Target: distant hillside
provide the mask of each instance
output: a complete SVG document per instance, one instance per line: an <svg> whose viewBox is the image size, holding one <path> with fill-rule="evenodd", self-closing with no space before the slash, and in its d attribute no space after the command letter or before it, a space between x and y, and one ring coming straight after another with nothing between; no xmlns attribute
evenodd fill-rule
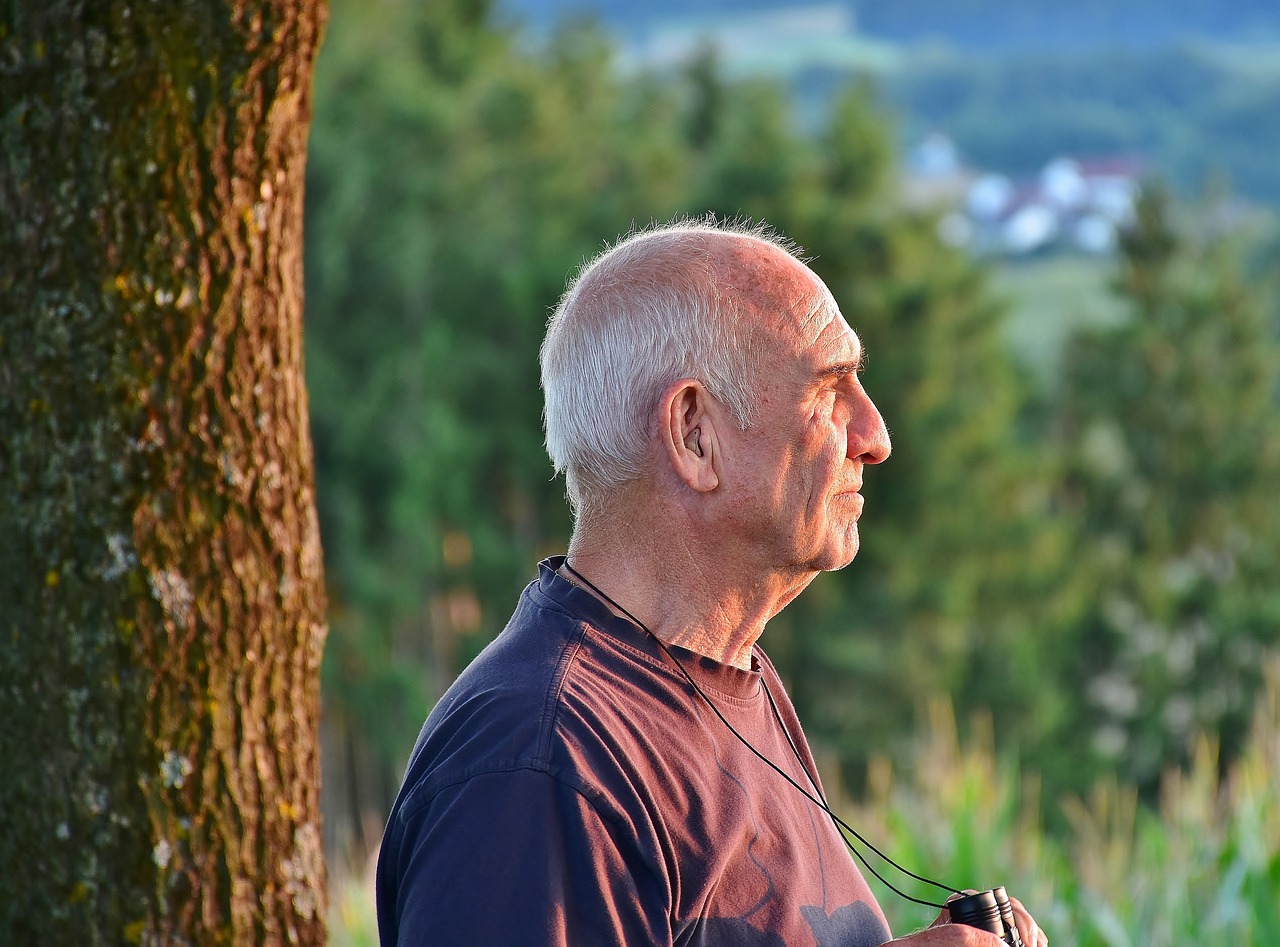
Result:
<svg viewBox="0 0 1280 947"><path fill-rule="evenodd" d="M500 0L499 13L520 18L537 33L569 13L597 15L635 57L659 68L681 60L704 29L716 32L726 70L769 74L790 82L801 125L821 120L829 96L853 75L873 75L883 101L899 115L904 145L940 131L954 142L968 165L1018 176L1035 173L1057 156L1134 156L1185 195L1224 185L1247 200L1280 207L1280 34L1280 0L1016 0L837 0L784 3L776 0Z"/></svg>
<svg viewBox="0 0 1280 947"><path fill-rule="evenodd" d="M1148 48L1195 38L1209 38L1221 41L1280 40L1280 4L1275 0L1074 0L912 0L835 0L835 5L853 7L860 30L876 38L907 43L941 40L966 49L985 50L1029 49ZM819 5L821 1L787 3L776 0L501 0L496 8L542 27L567 14L593 14L622 33L634 32L652 21L673 17L706 16L772 8Z"/></svg>
<svg viewBox="0 0 1280 947"><path fill-rule="evenodd" d="M905 43L940 38L961 47L972 49L1047 48L1076 49L1118 47L1147 48L1197 38L1231 41L1280 38L1280 5L1274 0L1104 0L1019 0L1015 3L999 0L861 0L854 4L861 28L872 35Z"/></svg>

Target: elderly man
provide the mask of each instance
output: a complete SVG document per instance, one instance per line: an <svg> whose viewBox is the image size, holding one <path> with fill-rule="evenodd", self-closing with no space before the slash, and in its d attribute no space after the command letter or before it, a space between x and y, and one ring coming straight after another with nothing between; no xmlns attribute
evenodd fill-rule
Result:
<svg viewBox="0 0 1280 947"><path fill-rule="evenodd" d="M812 754L777 674L758 644L768 622L822 571L846 567L858 552L863 473L891 453L886 425L859 380L862 348L824 284L775 235L763 230L693 222L634 234L586 265L551 319L542 351L547 447L577 515L568 555L544 561L506 628L446 693L426 721L386 829L376 878L383 945L880 945L891 937L885 918L826 810ZM903 940L924 944L999 945L993 934L947 922L945 910L935 925ZM1019 904L1018 923L1027 947L1044 939Z"/></svg>

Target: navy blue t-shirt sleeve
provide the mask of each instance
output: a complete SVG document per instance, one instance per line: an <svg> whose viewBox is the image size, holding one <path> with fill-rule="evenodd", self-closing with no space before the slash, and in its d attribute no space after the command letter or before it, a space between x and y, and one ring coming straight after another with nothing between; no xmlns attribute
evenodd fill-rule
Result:
<svg viewBox="0 0 1280 947"><path fill-rule="evenodd" d="M400 814L402 824L391 829L400 836L394 865L384 866L399 876L394 905L381 905L396 915L397 947L446 944L578 945L582 944L655 945L670 944L669 900L655 870L607 817L602 816L582 793L540 770L522 769L481 774L446 788L415 809L410 803Z"/></svg>

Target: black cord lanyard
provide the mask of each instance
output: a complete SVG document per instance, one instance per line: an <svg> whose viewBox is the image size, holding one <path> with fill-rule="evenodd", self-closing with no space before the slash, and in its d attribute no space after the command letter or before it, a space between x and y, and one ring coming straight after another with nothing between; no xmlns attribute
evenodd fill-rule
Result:
<svg viewBox="0 0 1280 947"><path fill-rule="evenodd" d="M702 699L739 742L809 801L827 814L849 850L867 870L893 892L908 901L930 907L941 908L946 905L916 898L905 893L891 883L872 867L865 856L853 845L848 836L852 835L864 846L893 868L913 879L948 892L960 893L958 889L938 882L906 869L876 847L835 812L821 793L814 775L810 773L788 729L783 723L776 703L762 674L761 683L773 713L795 757L812 788L811 792L749 742L728 720L669 648L666 643L630 612L572 567L566 558L563 565L576 579L650 636L673 663L698 696Z"/></svg>

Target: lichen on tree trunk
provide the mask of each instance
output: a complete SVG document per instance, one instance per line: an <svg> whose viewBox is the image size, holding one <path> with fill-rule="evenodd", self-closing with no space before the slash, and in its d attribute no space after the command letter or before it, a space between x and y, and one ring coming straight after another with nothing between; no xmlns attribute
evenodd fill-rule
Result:
<svg viewBox="0 0 1280 947"><path fill-rule="evenodd" d="M312 68L323 20L323 4L301 0L209 3L12 2L0 15L0 715L0 813L0 943L159 944L323 943L325 899L319 820L318 669L325 631L323 583L301 352L301 212Z"/></svg>

